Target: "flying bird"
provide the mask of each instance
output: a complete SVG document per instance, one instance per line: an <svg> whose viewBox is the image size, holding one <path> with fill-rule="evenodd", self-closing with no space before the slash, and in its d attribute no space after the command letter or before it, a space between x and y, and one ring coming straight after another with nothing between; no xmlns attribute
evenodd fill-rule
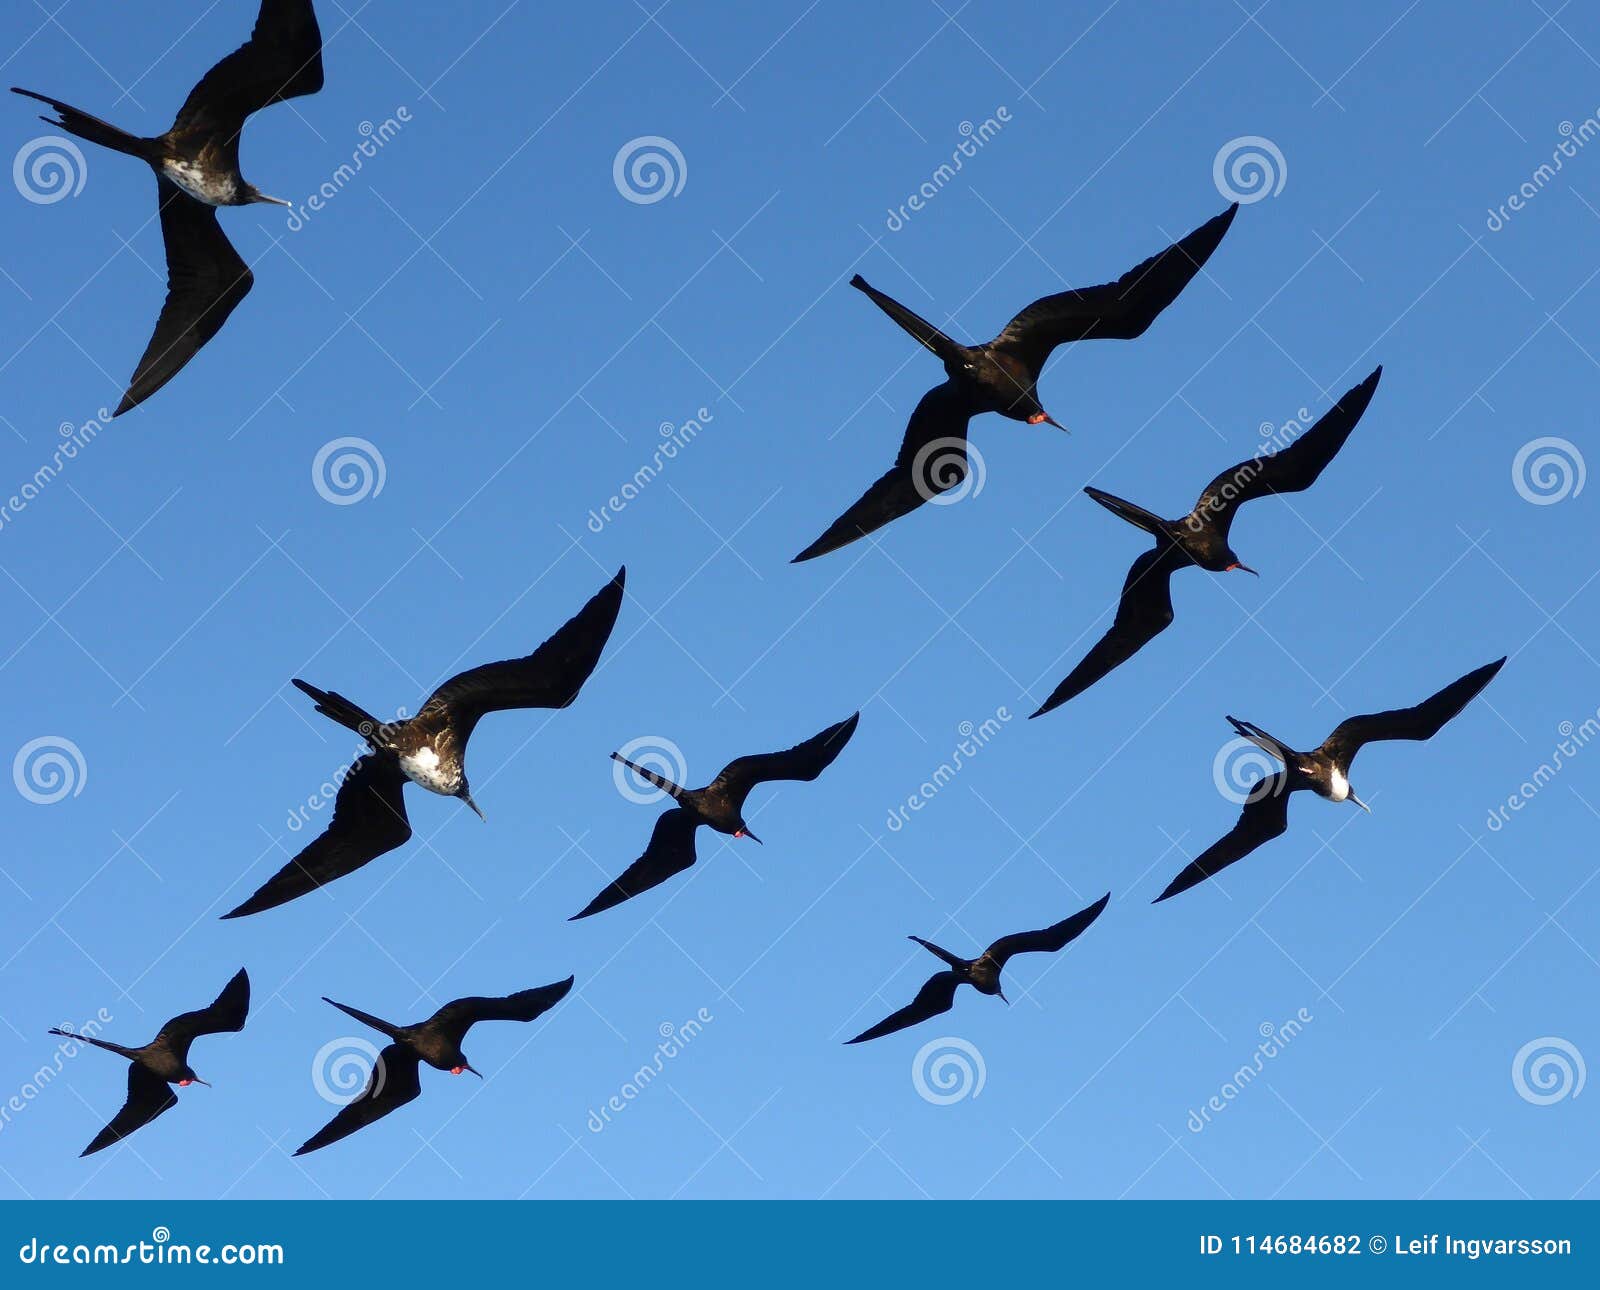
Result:
<svg viewBox="0 0 1600 1290"><path fill-rule="evenodd" d="M178 1099L169 1086L210 1085L196 1074L188 1062L189 1046L200 1035L242 1031L249 1011L250 987L246 971L242 967L209 1006L171 1018L150 1043L136 1049L54 1027L49 1033L116 1053L130 1061L126 1103L80 1154L86 1157L118 1142L176 1105Z"/></svg>
<svg viewBox="0 0 1600 1290"><path fill-rule="evenodd" d="M459 798L481 817L483 813L472 797L465 770L466 745L478 721L488 713L516 709L568 707L595 669L617 619L623 595L624 568L570 620L528 656L472 668L439 685L415 716L382 723L339 693L321 690L297 678L292 682L315 701L317 711L363 736L370 750L353 763L341 782L329 827L225 918L239 917L281 905L349 873L405 843L412 836L402 790L408 781L436 794Z"/></svg>
<svg viewBox="0 0 1600 1290"><path fill-rule="evenodd" d="M688 790L614 752L610 756L671 796L677 804L659 817L645 852L570 921L584 918L611 908L691 867L696 861L696 831L702 824L735 838L762 842L750 831L742 816L748 794L760 783L783 780L813 781L833 762L856 731L859 712L785 751L741 757L728 764L707 787Z"/></svg>
<svg viewBox="0 0 1600 1290"><path fill-rule="evenodd" d="M253 285L253 274L220 229L215 208L263 202L290 207L290 202L266 195L244 179L239 166L239 138L247 117L269 105L318 92L323 87L322 38L310 0L263 0L249 41L216 64L193 88L166 134L138 137L50 96L14 87L13 91L51 106L57 115L43 120L78 137L147 162L157 174L159 212L168 268L168 293L151 339L114 414L119 416L151 396L178 373L219 330Z"/></svg>
<svg viewBox="0 0 1600 1290"><path fill-rule="evenodd" d="M1005 936L993 943L976 959L964 959L918 936L908 937L950 966L930 977L910 1003L852 1039L849 1044L869 1041L910 1027L951 1010L959 985L968 984L983 994L997 996L1006 1002L1000 976L1008 960L1015 954L1033 952L1057 953L1084 932L1101 914L1111 898L1109 893L1083 910L1047 928Z"/></svg>
<svg viewBox="0 0 1600 1290"><path fill-rule="evenodd" d="M1356 796L1348 778L1352 761L1366 743L1385 740L1428 741L1490 683L1506 661L1504 657L1462 676L1414 707L1352 717L1340 723L1316 750L1301 753L1249 722L1227 717L1237 734L1263 749L1284 765L1253 786L1235 827L1191 863L1157 896L1155 904L1188 890L1287 830L1289 795L1307 789L1335 803L1348 802L1370 812L1370 808Z"/></svg>
<svg viewBox="0 0 1600 1290"><path fill-rule="evenodd" d="M467 1072L483 1077L469 1062L460 1046L471 1026L482 1021L533 1021L563 999L574 985L572 976L563 981L501 997L467 997L445 1004L427 1020L412 1026L397 1026L367 1013L324 997L325 1001L392 1040L379 1052L363 1093L342 1107L332 1120L292 1153L296 1156L308 1154L348 1136L416 1098L421 1092L420 1065L424 1063L457 1076Z"/></svg>
<svg viewBox="0 0 1600 1290"><path fill-rule="evenodd" d="M1240 506L1256 498L1308 489L1343 446L1370 403L1382 373L1381 366L1358 385L1345 393L1332 409L1285 448L1234 465L1207 484L1190 513L1179 519L1163 519L1128 501L1090 486L1083 489L1095 502L1155 537L1155 546L1139 556L1129 570L1112 626L1032 716L1036 718L1068 702L1126 661L1169 626L1174 618L1169 579L1179 570L1194 566L1213 572L1258 572L1241 562L1229 544L1230 527Z"/></svg>
<svg viewBox="0 0 1600 1290"><path fill-rule="evenodd" d="M1237 212L1237 204L1111 283L1049 295L1025 307L993 340L974 346L963 345L856 275L850 282L943 363L948 379L925 394L912 414L895 464L815 541L793 559L796 563L827 554L876 530L962 483L967 475L967 429L973 415L994 411L1012 420L1061 427L1042 407L1036 386L1044 365L1057 345L1087 339L1131 339L1139 337L1188 284L1218 245Z"/></svg>

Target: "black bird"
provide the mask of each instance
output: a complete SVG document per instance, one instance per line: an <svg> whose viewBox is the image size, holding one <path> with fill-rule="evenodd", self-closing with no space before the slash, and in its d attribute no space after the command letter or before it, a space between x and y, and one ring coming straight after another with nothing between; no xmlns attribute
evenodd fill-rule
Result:
<svg viewBox="0 0 1600 1290"><path fill-rule="evenodd" d="M1191 512L1180 519L1165 520L1132 503L1090 486L1083 491L1106 509L1155 536L1155 546L1138 557L1128 572L1112 626L1032 716L1039 717L1077 696L1126 661L1174 621L1170 579L1177 570L1194 566L1213 572L1258 572L1241 562L1229 544L1229 528L1238 509L1245 502L1270 495L1302 491L1310 487L1341 448L1369 405L1382 373L1381 365L1364 381L1345 393L1330 411L1284 449L1241 462L1216 477L1204 488Z"/></svg>
<svg viewBox="0 0 1600 1290"><path fill-rule="evenodd" d="M81 1157L91 1155L123 1139L177 1104L177 1098L168 1086L209 1085L189 1066L188 1055L192 1042L200 1035L242 1031L249 1011L250 987L246 971L241 968L209 1006L171 1018L150 1043L135 1049L58 1028L47 1032L118 1054L130 1061L127 1102L81 1153Z"/></svg>
<svg viewBox="0 0 1600 1290"><path fill-rule="evenodd" d="M272 104L315 93L323 87L322 38L310 0L263 0L249 41L219 62L195 85L166 134L140 138L48 95L13 87L14 92L48 104L58 117L41 119L80 138L144 160L157 174L159 210L169 275L168 293L151 340L114 415L121 415L147 398L178 373L215 334L253 286L253 275L220 229L215 208L262 202L290 206L289 202L265 194L243 179L239 164L239 137L248 116Z"/></svg>
<svg viewBox="0 0 1600 1290"><path fill-rule="evenodd" d="M645 852L569 922L607 910L691 867L696 861L696 830L703 824L729 836L761 842L744 823L742 811L749 792L760 783L782 780L813 781L834 761L855 732L859 719L859 712L786 751L741 757L728 764L706 788L686 789L614 752L610 756L671 796L678 803L659 817Z"/></svg>
<svg viewBox="0 0 1600 1290"><path fill-rule="evenodd" d="M352 765L341 782L328 828L224 919L253 914L299 897L404 844L411 836L402 790L408 780L436 794L457 797L482 816L470 792L464 765L467 743L479 719L492 711L569 707L595 668L614 627L622 602L625 568L560 629L528 656L480 666L455 676L437 688L414 717L384 724L338 693L323 691L297 678L292 682L316 701L316 710L363 736L371 750Z"/></svg>
<svg viewBox="0 0 1600 1290"><path fill-rule="evenodd" d="M1414 707L1352 717L1340 723L1319 747L1310 752L1298 752L1250 722L1227 717L1235 731L1283 763L1283 767L1254 784L1235 827L1190 864L1156 898L1156 904L1189 889L1288 830L1288 799L1294 791L1309 790L1335 803L1348 802L1370 812L1354 792L1348 778L1351 764L1364 743L1385 740L1427 741L1460 712L1492 680L1506 661L1504 657L1462 676Z"/></svg>
<svg viewBox="0 0 1600 1290"><path fill-rule="evenodd" d="M1035 387L1045 363L1058 345L1083 339L1137 339L1189 283L1218 245L1237 212L1237 204L1113 282L1046 296L1025 307L995 339L975 346L964 346L857 275L850 282L943 362L948 380L925 394L912 414L895 465L813 543L793 559L796 563L827 554L905 515L933 497L960 484L967 477L967 428L972 416L991 411L1028 424L1057 424L1044 410Z"/></svg>
<svg viewBox="0 0 1600 1290"><path fill-rule="evenodd" d="M364 1012L324 997L325 1001L392 1040L380 1051L363 1093L340 1109L333 1119L292 1154L300 1156L329 1145L386 1116L421 1094L420 1067L421 1062L454 1075L470 1072L483 1078L470 1064L461 1049L462 1040L473 1025L484 1020L532 1022L564 998L574 984L571 976L564 981L499 997L467 997L445 1004L427 1020L412 1026L397 1026Z"/></svg>
<svg viewBox="0 0 1600 1290"><path fill-rule="evenodd" d="M960 984L969 984L982 994L998 996L1006 1002L1000 978L1007 961L1016 954L1030 952L1058 952L1084 932L1100 915L1110 900L1109 892L1091 906L1047 928L1005 936L993 943L977 959L964 959L917 936L908 937L948 964L950 969L934 974L922 987L912 1002L852 1039L849 1044L865 1042L908 1028L950 1010Z"/></svg>

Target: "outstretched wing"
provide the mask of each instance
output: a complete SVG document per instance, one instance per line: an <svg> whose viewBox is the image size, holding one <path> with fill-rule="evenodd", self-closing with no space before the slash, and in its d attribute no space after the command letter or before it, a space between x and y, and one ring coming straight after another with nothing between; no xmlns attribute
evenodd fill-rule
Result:
<svg viewBox="0 0 1600 1290"><path fill-rule="evenodd" d="M1100 916L1111 898L1109 891L1103 898L1081 911L1045 929L1009 935L999 939L988 948L985 955L1002 969L1009 958L1017 953L1036 952L1058 952L1090 926Z"/></svg>
<svg viewBox="0 0 1600 1290"><path fill-rule="evenodd" d="M696 861L695 834L698 823L695 817L682 808L674 808L665 812L657 821L645 853L569 921L585 918L613 907L661 883L692 866Z"/></svg>
<svg viewBox="0 0 1600 1290"><path fill-rule="evenodd" d="M320 1130L299 1147L293 1154L299 1156L318 1150L373 1123L420 1095L419 1059L415 1053L400 1044L390 1044L380 1051L367 1084L361 1095L346 1105Z"/></svg>
<svg viewBox="0 0 1600 1290"><path fill-rule="evenodd" d="M954 383L948 381L926 392L911 415L895 464L792 562L799 563L834 551L908 514L933 498L961 484L967 476L967 430L974 409Z"/></svg>
<svg viewBox="0 0 1600 1290"><path fill-rule="evenodd" d="M524 990L502 997L468 997L455 1000L441 1007L424 1026L436 1028L458 1046L469 1029L479 1021L508 1021L531 1022L566 997L573 985L574 978L569 976L566 980L541 987Z"/></svg>
<svg viewBox="0 0 1600 1290"><path fill-rule="evenodd" d="M300 852L244 902L222 917L233 918L256 913L286 903L356 870L377 857L401 846L412 836L403 796L404 776L393 757L371 754L359 758L348 772L336 796L333 817L326 831Z"/></svg>
<svg viewBox="0 0 1600 1290"><path fill-rule="evenodd" d="M1263 844L1286 831L1289 793L1287 775L1280 771L1259 780L1233 829L1187 866L1156 899L1158 903L1189 889L1244 857Z"/></svg>
<svg viewBox="0 0 1600 1290"><path fill-rule="evenodd" d="M934 974L921 988L913 1001L847 1042L851 1044L866 1042L909 1027L950 1010L953 1004L955 993L962 979L954 970Z"/></svg>
<svg viewBox="0 0 1600 1290"><path fill-rule="evenodd" d="M988 348L1011 352L1037 374L1056 346L1068 342L1094 338L1130 339L1140 336L1156 318L1180 294L1211 255L1232 222L1237 210L1237 203L1164 250L1135 267L1114 282L1081 289L1072 289L1038 299L1015 316Z"/></svg>
<svg viewBox="0 0 1600 1290"><path fill-rule="evenodd" d="M827 728L792 748L779 752L741 757L727 765L708 788L710 794L723 793L739 808L755 784L775 780L813 781L834 761L854 734L859 721L859 712Z"/></svg>
<svg viewBox="0 0 1600 1290"><path fill-rule="evenodd" d="M1356 716L1341 722L1322 744L1320 750L1346 772L1361 747L1367 742L1383 740L1427 741L1453 718L1494 678L1507 659L1502 658L1464 675L1414 707Z"/></svg>
<svg viewBox="0 0 1600 1290"><path fill-rule="evenodd" d="M1324 416L1281 451L1240 462L1211 481L1201 493L1192 514L1211 523L1226 537L1236 511L1244 502L1268 495L1302 491L1310 487L1342 447L1364 413L1375 392L1382 373L1381 365L1364 381L1346 392Z"/></svg>
<svg viewBox="0 0 1600 1290"><path fill-rule="evenodd" d="M446 681L428 698L418 717L447 710L461 738L465 739L482 716L493 711L533 708L563 708L570 705L595 669L616 622L622 601L626 573L625 567L552 636L527 656L475 667Z"/></svg>
<svg viewBox="0 0 1600 1290"><path fill-rule="evenodd" d="M217 333L254 284L253 274L220 229L215 209L186 194L168 179L158 177L158 202L168 273L168 292L151 339L134 372L127 389L114 415L121 415L145 400L172 379Z"/></svg>
<svg viewBox="0 0 1600 1290"><path fill-rule="evenodd" d="M1037 717L1059 707L1087 689L1129 659L1169 626L1174 618L1170 587L1171 574L1187 562L1175 548L1164 544L1144 552L1135 560L1126 578L1113 624L1032 716Z"/></svg>
<svg viewBox="0 0 1600 1290"><path fill-rule="evenodd" d="M183 1061L194 1038L206 1034L243 1031L248 1016L250 1000L250 983L246 970L241 968L227 984L212 1003L204 1008L184 1013L169 1020L162 1028L154 1042L165 1046Z"/></svg>
<svg viewBox="0 0 1600 1290"><path fill-rule="evenodd" d="M263 0L249 41L214 65L195 86L176 116L173 131L213 133L232 144L249 114L277 102L318 92L323 87L322 38L311 0Z"/></svg>
<svg viewBox="0 0 1600 1290"><path fill-rule="evenodd" d="M119 1141L158 1117L177 1103L177 1098L166 1081L137 1062L132 1062L129 1067L128 1094L124 1105L84 1150L80 1156L91 1155Z"/></svg>

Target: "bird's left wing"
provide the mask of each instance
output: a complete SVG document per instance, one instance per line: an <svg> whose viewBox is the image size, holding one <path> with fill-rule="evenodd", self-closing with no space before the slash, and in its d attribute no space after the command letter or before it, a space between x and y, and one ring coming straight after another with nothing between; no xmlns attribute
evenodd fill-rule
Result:
<svg viewBox="0 0 1600 1290"><path fill-rule="evenodd" d="M195 86L176 116L173 129L179 132L198 131L214 133L227 142L234 142L248 115L277 102L318 92L323 87L322 38L311 0L263 0L249 41L214 65Z"/></svg>
<svg viewBox="0 0 1600 1290"><path fill-rule="evenodd" d="M397 1043L386 1046L379 1053L365 1089L357 1098L347 1104L320 1130L298 1148L293 1154L299 1156L312 1152L340 1140L380 1119L420 1095L419 1057L409 1049Z"/></svg>
<svg viewBox="0 0 1600 1290"><path fill-rule="evenodd" d="M680 807L667 811L658 819L645 852L570 921L584 918L611 908L661 883L692 866L696 861L695 834L698 824L696 817Z"/></svg>
<svg viewBox="0 0 1600 1290"><path fill-rule="evenodd" d="M792 748L779 752L741 757L730 763L720 772L707 791L724 791L732 800L741 805L748 792L758 783L777 780L813 781L834 761L854 734L859 721L859 712L827 728Z"/></svg>
<svg viewBox="0 0 1600 1290"><path fill-rule="evenodd" d="M541 987L523 990L503 997L466 997L444 1004L425 1025L436 1026L457 1045L473 1025L482 1021L508 1021L531 1022L565 998L573 986L574 978L569 976L566 980Z"/></svg>
<svg viewBox="0 0 1600 1290"><path fill-rule="evenodd" d="M155 1042L166 1045L181 1056L185 1054L192 1040L199 1035L243 1031L248 1014L250 1001L250 982L245 969L241 968L208 1007L177 1015L163 1026Z"/></svg>
<svg viewBox="0 0 1600 1290"><path fill-rule="evenodd" d="M1494 677L1507 660L1503 657L1456 680L1414 707L1352 717L1341 723L1322 744L1320 750L1346 771L1364 743L1382 740L1428 740L1461 711Z"/></svg>
<svg viewBox="0 0 1600 1290"><path fill-rule="evenodd" d="M1187 890L1248 855L1261 845L1286 831L1289 793L1287 773L1278 771L1259 780L1233 829L1185 867L1156 899L1158 903Z"/></svg>
<svg viewBox="0 0 1600 1290"><path fill-rule="evenodd" d="M1047 928L1002 937L989 947L985 954L999 967L1003 967L1009 958L1017 953L1036 952L1058 952L1088 928L1100 915L1109 903L1110 895L1109 891L1103 898L1081 911Z"/></svg>
<svg viewBox="0 0 1600 1290"><path fill-rule="evenodd" d="M954 970L935 973L921 988L913 1001L847 1042L851 1044L869 1041L901 1030L948 1011L952 1007L956 991L962 979Z"/></svg>
<svg viewBox="0 0 1600 1290"><path fill-rule="evenodd" d="M82 1156L91 1155L119 1141L150 1122L177 1104L177 1098L166 1081L138 1062L132 1062L129 1067L128 1092L124 1105L84 1150Z"/></svg>

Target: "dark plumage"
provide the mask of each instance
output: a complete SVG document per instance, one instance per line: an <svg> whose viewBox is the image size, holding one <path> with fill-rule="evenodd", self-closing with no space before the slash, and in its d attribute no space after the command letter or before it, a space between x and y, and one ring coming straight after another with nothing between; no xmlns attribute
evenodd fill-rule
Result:
<svg viewBox="0 0 1600 1290"><path fill-rule="evenodd" d="M1502 658L1462 676L1414 707L1352 717L1340 723L1317 749L1301 753L1249 722L1227 717L1237 734L1265 750L1285 766L1254 786L1234 828L1186 867L1156 899L1157 903L1188 890L1287 830L1289 795L1306 789L1334 802L1346 801L1367 810L1347 780L1350 766L1364 743L1385 740L1428 741L1492 681L1506 660Z"/></svg>
<svg viewBox="0 0 1600 1290"><path fill-rule="evenodd" d="M835 760L855 731L860 717L858 712L796 746L782 752L742 757L728 764L707 787L689 790L614 753L612 757L673 797L677 804L658 819L645 853L569 922L581 919L613 907L689 868L696 862L695 833L701 824L737 838L747 837L760 842L744 823L742 809L750 791L760 783L780 780L813 781Z"/></svg>
<svg viewBox="0 0 1600 1290"><path fill-rule="evenodd" d="M1085 339L1136 339L1181 292L1211 255L1234 219L1237 204L1113 282L1044 296L1016 315L995 339L976 346L963 345L856 275L850 282L943 363L949 380L924 395L911 416L895 465L793 561L800 562L830 553L908 513L966 479L968 423L973 416L988 411L1031 424L1056 424L1041 405L1036 388L1043 366L1058 345Z"/></svg>

